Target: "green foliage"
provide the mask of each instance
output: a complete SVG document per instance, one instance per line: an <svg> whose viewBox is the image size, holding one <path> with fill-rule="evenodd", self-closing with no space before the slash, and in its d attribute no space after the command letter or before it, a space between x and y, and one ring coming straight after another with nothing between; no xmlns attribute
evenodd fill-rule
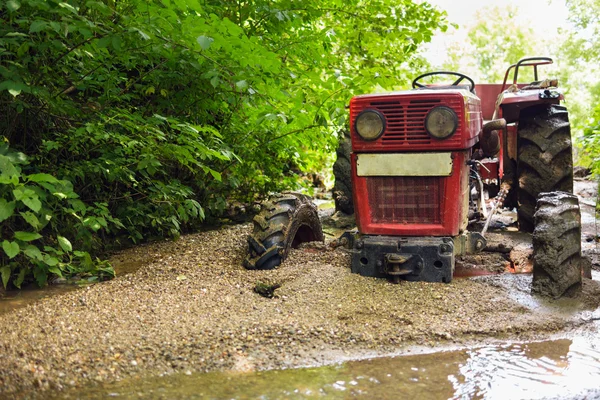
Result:
<svg viewBox="0 0 600 400"><path fill-rule="evenodd" d="M73 213L59 211L53 219L66 224L61 237L75 237L83 250L99 249L106 243L136 242L154 237L176 236L226 208L229 199L247 200L298 185L298 174L322 169L336 142L336 132L347 123L345 106L352 94L401 86L425 64L415 53L420 44L429 40L434 30L445 27L445 14L425 3L408 0L373 0L367 8L360 0L287 0L243 2L227 0L134 0L108 1L13 0L0 4L0 132L15 150L28 154L32 174L59 176L73 185ZM45 207L44 200L24 189L5 201L17 201L32 214ZM63 242L40 231L41 237L65 253ZM71 222L72 213L80 217L79 223ZM35 221L29 213L22 221Z"/></svg>
<svg viewBox="0 0 600 400"><path fill-rule="evenodd" d="M588 120L583 132L583 136L580 141L580 142L584 149L584 153L587 159L586 160L593 172L596 174L600 174L600 104L593 108L590 118Z"/></svg>
<svg viewBox="0 0 600 400"><path fill-rule="evenodd" d="M445 66L446 69L461 71L473 77L477 82L486 83L502 83L507 68L522 58L538 54L542 41L534 36L533 31L529 26L515 22L517 14L517 8L513 6L504 7L496 6L489 6L478 12L476 22L468 28L468 41L464 43L455 43L450 46L448 53L448 61ZM532 68L524 68L519 71L520 81L525 82L533 82L533 73ZM545 48L542 55L548 55Z"/></svg>
<svg viewBox="0 0 600 400"><path fill-rule="evenodd" d="M5 142L0 147L0 230L3 240L0 255L0 273L4 287L10 283L19 288L25 280L32 275L40 286L44 285L51 274L62 276L76 273L96 276L102 278L114 276L114 272L110 266L97 260L93 261L88 251L74 250L70 240L60 234L64 230L77 242L89 246L92 239L89 227L85 224L82 212L90 211L79 199L70 182L45 173L26 173L32 167L23 153L12 151Z"/></svg>
<svg viewBox="0 0 600 400"><path fill-rule="evenodd" d="M600 33L600 2L596 0L567 0L567 5L569 9L569 19L574 28L563 32L564 40L560 46L561 55L564 62L564 67L561 72L561 80L568 83L568 90L567 95L570 100L570 110L573 116L571 120L577 133L581 136L579 142L579 155L580 163L591 167L595 175L600 174L600 144L599 140L600 102L600 43L598 38Z"/></svg>

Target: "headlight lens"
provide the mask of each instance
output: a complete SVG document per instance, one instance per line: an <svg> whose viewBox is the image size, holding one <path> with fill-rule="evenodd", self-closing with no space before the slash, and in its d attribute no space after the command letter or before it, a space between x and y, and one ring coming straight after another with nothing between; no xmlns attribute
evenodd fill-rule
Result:
<svg viewBox="0 0 600 400"><path fill-rule="evenodd" d="M443 106L438 106L431 110L426 117L425 124L426 131L433 137L437 139L444 139L449 137L456 132L458 124L458 118L456 113L451 108Z"/></svg>
<svg viewBox="0 0 600 400"><path fill-rule="evenodd" d="M383 115L379 112L375 110L365 110L358 115L355 121L355 128L357 133L365 140L374 140L378 138L383 134L385 127L385 119Z"/></svg>

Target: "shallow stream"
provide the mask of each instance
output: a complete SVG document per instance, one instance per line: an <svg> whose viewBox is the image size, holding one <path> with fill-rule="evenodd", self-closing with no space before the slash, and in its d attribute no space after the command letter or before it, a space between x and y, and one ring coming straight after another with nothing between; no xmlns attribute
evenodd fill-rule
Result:
<svg viewBox="0 0 600 400"><path fill-rule="evenodd" d="M85 390L72 391L60 394L60 398L104 398L109 397L129 399L138 398L185 399L292 399L315 398L425 399L560 399L600 397L600 342L582 338L526 343L507 343L460 350L353 361L322 367L246 373L232 373L182 374L150 379L130 379L118 383Z"/></svg>

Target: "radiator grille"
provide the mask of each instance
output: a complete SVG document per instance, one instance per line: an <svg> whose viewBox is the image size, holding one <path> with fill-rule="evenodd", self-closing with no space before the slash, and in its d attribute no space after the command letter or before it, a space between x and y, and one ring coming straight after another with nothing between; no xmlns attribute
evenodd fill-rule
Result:
<svg viewBox="0 0 600 400"><path fill-rule="evenodd" d="M367 177L367 187L371 212L371 219L372 223L440 224L442 219L441 212L443 208L442 186L443 178L437 177Z"/></svg>
<svg viewBox="0 0 600 400"><path fill-rule="evenodd" d="M387 144L394 145L410 144L419 145L428 145L434 140L427 134L424 124L425 118L428 112L434 107L441 105L448 106L457 112L459 124L457 128L457 133L450 138L445 140L444 144L448 146L461 143L460 131L462 133L463 107L461 99L453 97L443 101L439 99L421 100L413 100L399 99L391 101L375 101L365 104L366 107L376 109L383 113L386 118L387 123L385 132L381 139L384 146Z"/></svg>

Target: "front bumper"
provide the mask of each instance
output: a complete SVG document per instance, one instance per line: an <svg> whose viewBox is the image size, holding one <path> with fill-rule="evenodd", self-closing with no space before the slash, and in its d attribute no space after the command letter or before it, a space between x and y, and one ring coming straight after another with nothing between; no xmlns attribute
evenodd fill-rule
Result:
<svg viewBox="0 0 600 400"><path fill-rule="evenodd" d="M410 281L442 282L449 283L453 276L455 261L455 254L453 238L448 237L416 237L412 238L388 236L379 236L363 235L352 242L352 272L365 276L390 278L396 282L402 279Z"/></svg>

